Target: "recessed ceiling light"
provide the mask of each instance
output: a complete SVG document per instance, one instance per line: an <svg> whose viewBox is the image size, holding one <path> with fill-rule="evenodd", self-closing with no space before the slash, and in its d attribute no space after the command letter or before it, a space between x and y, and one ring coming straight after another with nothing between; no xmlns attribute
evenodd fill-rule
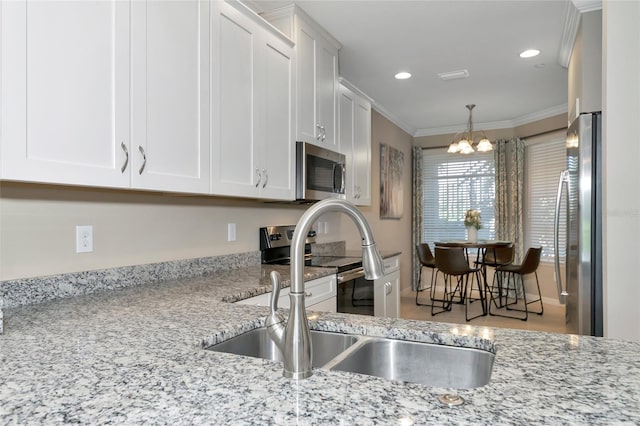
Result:
<svg viewBox="0 0 640 426"><path fill-rule="evenodd" d="M398 79L402 80L403 79L407 79L411 77L412 76L411 73L407 72L400 72L396 74L395 73L395 78Z"/></svg>
<svg viewBox="0 0 640 426"><path fill-rule="evenodd" d="M529 49L520 53L520 57L523 58L529 58L534 57L540 54L540 51L536 49Z"/></svg>

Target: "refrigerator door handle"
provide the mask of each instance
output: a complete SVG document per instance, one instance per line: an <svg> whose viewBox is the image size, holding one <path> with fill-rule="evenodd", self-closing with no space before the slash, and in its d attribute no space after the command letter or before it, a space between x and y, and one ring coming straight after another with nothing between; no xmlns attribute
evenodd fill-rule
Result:
<svg viewBox="0 0 640 426"><path fill-rule="evenodd" d="M569 173L567 169L561 172L559 180L556 201L555 213L554 230L554 247L555 267L557 288L558 290L559 302L564 305L566 302L568 294L562 285L562 279L560 269L559 236L559 227L561 204L564 185L566 186L568 192L568 185Z"/></svg>

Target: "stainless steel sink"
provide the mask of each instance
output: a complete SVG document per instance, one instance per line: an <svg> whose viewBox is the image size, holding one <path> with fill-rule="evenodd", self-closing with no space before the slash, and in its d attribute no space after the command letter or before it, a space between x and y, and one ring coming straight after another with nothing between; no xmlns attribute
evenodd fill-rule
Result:
<svg viewBox="0 0 640 426"><path fill-rule="evenodd" d="M495 354L481 350L374 337L350 335L329 332L311 331L313 356L313 367L375 376L388 379L449 388L472 388L482 386L490 381ZM265 328L259 328L206 348L210 350L283 362L282 355L274 343L268 336Z"/></svg>
<svg viewBox="0 0 640 426"><path fill-rule="evenodd" d="M398 340L370 338L325 366L329 369L369 375L394 380L417 383L433 386L452 388L472 388L486 385L490 380L495 354L488 352L474 349Z"/></svg>
<svg viewBox="0 0 640 426"><path fill-rule="evenodd" d="M282 362L283 358L279 350L267 334L265 328L260 328L248 332L207 348L209 350L266 359ZM312 366L315 368L323 366L339 354L343 352L357 341L357 336L317 331L311 331L313 358Z"/></svg>

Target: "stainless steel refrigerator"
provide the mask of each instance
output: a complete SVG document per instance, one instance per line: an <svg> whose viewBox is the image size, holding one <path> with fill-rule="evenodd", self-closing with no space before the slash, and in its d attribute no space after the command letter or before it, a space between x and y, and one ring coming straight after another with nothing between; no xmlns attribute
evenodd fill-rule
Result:
<svg viewBox="0 0 640 426"><path fill-rule="evenodd" d="M602 161L601 138L601 112L582 114L572 123L567 132L567 145L566 169L560 177L556 202L555 223L555 258L556 278L560 302L566 305L566 319L568 333L598 336L603 336L602 262L602 219L601 208L602 204L601 165ZM565 278L561 276L559 245L561 210L566 210L566 235Z"/></svg>

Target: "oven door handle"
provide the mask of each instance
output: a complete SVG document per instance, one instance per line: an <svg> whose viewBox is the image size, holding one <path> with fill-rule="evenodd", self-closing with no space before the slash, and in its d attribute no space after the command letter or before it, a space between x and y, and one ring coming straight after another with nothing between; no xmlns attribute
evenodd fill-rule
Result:
<svg viewBox="0 0 640 426"><path fill-rule="evenodd" d="M364 269L361 267L352 270L346 271L342 273L337 274L337 281L339 284L342 283L360 278L364 277L365 275Z"/></svg>

